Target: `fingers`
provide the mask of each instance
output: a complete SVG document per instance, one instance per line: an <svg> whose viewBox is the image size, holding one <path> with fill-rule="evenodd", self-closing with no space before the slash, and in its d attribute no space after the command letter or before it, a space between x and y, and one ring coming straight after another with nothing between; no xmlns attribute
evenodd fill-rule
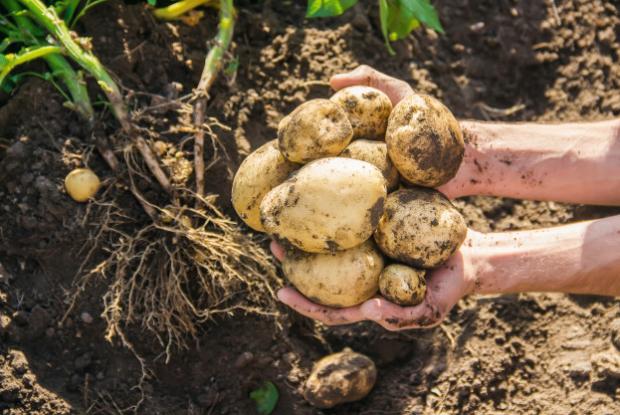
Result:
<svg viewBox="0 0 620 415"><path fill-rule="evenodd" d="M384 74L366 65L362 65L352 71L347 73L335 75L330 79L330 85L336 91L348 86L359 85L364 85L376 88L386 93L394 105L408 95L413 94L413 89L407 83L403 81Z"/></svg>
<svg viewBox="0 0 620 415"><path fill-rule="evenodd" d="M275 241L272 240L270 244L270 249L272 253L276 258L278 261L282 261L284 259L285 255L285 249L279 244Z"/></svg>
<svg viewBox="0 0 620 415"><path fill-rule="evenodd" d="M319 305L312 302L302 295L296 290L292 288L284 288L279 290L277 294L280 301L292 308L299 313L307 317L318 320L327 325L339 325L355 323L366 319L361 313L359 307L353 307L338 309Z"/></svg>
<svg viewBox="0 0 620 415"><path fill-rule="evenodd" d="M416 328L428 328L439 324L443 320L443 315L430 303L426 301L414 307L402 307L388 301L383 298L374 298L363 303L360 308L361 313L365 319L373 321L379 324L386 329L391 331L395 331Z"/></svg>

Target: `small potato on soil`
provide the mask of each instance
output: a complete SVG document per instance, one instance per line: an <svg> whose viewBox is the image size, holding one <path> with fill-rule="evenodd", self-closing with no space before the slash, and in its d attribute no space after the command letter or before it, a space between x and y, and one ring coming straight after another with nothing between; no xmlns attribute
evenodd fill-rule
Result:
<svg viewBox="0 0 620 415"><path fill-rule="evenodd" d="M260 206L262 224L267 232L286 245L287 243L307 252L318 253L333 252L348 249L361 244L371 236L383 211L383 205L387 193L384 177L380 170L373 165L363 161L339 157L332 157L314 161L303 167L287 180L267 193Z"/></svg>
<svg viewBox="0 0 620 415"><path fill-rule="evenodd" d="M417 268L433 268L445 262L460 246L466 237L467 229L465 221L459 212L445 196L439 192L432 189L415 187L408 189L401 189L390 194L386 201L384 211L374 236L379 247L386 255L399 261L413 266Z"/></svg>
<svg viewBox="0 0 620 415"><path fill-rule="evenodd" d="M78 202L86 202L96 194L100 187L100 181L97 175L92 170L85 168L78 168L71 171L65 178L64 183L66 191L72 199Z"/></svg>
<svg viewBox="0 0 620 415"><path fill-rule="evenodd" d="M388 191L396 189L399 183L399 174L389 157L387 151L387 146L384 142L360 139L351 142L340 155L342 157L351 158L368 162L376 166L383 174L385 178Z"/></svg>
<svg viewBox="0 0 620 415"><path fill-rule="evenodd" d="M361 400L372 390L377 378L377 371L374 362L368 357L362 354L354 352L346 347L342 352L331 354L316 362L310 375L305 384L303 396L312 405L319 408L330 408L339 404Z"/></svg>
<svg viewBox="0 0 620 415"><path fill-rule="evenodd" d="M402 264L390 264L384 268L379 278L379 289L382 295L388 300L394 303L405 306L414 306L420 304L424 299L426 292L425 270L416 269Z"/></svg>
<svg viewBox="0 0 620 415"><path fill-rule="evenodd" d="M266 232L260 221L260 204L265 195L273 188L285 181L294 170L298 169L299 165L292 163L284 158L278 148L277 140L275 139L263 145L246 157L235 174L232 187L232 203L235 210L248 226L260 232Z"/></svg>
<svg viewBox="0 0 620 415"><path fill-rule="evenodd" d="M296 250L290 250L282 261L282 269L288 280L304 295L314 302L331 307L350 307L361 303L369 299L378 291L379 277L384 264L383 258L372 241L366 241L362 245L332 254L311 254Z"/></svg>
<svg viewBox="0 0 620 415"><path fill-rule="evenodd" d="M337 156L350 142L353 136L353 130L345 112L338 104L326 99L313 99L300 105L290 114L282 119L278 127L278 138L279 148L282 153L289 161L304 164L316 159L332 156Z"/></svg>
<svg viewBox="0 0 620 415"><path fill-rule="evenodd" d="M389 119L385 138L390 158L404 179L413 184L428 187L436 187L446 183L456 175L464 156L464 142L460 125L449 109L436 99L430 96L422 94L413 94L400 101L394 108Z"/></svg>
<svg viewBox="0 0 620 415"><path fill-rule="evenodd" d="M337 103L347 112L348 118L353 128L353 139L383 140L385 135L389 116L392 110L392 105L388 96L380 90L367 86L358 85L344 88L335 93L329 100Z"/></svg>

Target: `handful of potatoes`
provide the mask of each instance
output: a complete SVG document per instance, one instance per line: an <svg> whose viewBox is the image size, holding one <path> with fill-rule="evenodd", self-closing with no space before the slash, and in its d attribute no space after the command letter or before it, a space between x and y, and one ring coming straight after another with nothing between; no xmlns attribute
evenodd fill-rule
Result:
<svg viewBox="0 0 620 415"><path fill-rule="evenodd" d="M378 291L389 300L402 305L416 305L423 301L426 290L425 273L447 261L462 243L467 231L464 219L445 196L432 188L444 184L456 174L464 155L464 142L458 121L444 105L432 97L414 93L394 106L384 92L365 86L343 88L329 99L314 99L302 104L282 120L278 128L278 138L265 144L245 159L234 178L232 193L233 206L241 218L253 229L270 234L288 250L282 265L285 275L298 290L314 302L333 307L347 307L357 305L374 296Z"/></svg>

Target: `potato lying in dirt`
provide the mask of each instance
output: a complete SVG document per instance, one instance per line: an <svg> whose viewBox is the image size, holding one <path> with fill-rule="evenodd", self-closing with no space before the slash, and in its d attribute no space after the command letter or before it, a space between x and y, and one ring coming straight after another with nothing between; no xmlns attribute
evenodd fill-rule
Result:
<svg viewBox="0 0 620 415"><path fill-rule="evenodd" d="M314 302L333 307L350 307L361 303L372 297L378 291L379 277L384 265L383 257L372 241L366 241L362 245L332 254L315 254L307 253L297 250L290 250L282 261L282 269L288 280L303 294Z"/></svg>
<svg viewBox="0 0 620 415"><path fill-rule="evenodd" d="M413 184L429 187L436 187L445 183L455 176L464 156L464 142L461 130L458 122L449 110L439 101L431 96L420 94L414 94L405 98L395 106L390 116L385 138L389 155L401 175L408 181Z"/></svg>
<svg viewBox="0 0 620 415"><path fill-rule="evenodd" d="M379 278L379 289L383 297L394 303L405 306L413 306L421 303L426 293L426 281L425 279L426 271L399 264L391 264L384 268Z"/></svg>
<svg viewBox="0 0 620 415"><path fill-rule="evenodd" d="M78 168L71 171L65 178L64 183L66 191L72 199L78 202L86 202L96 194L99 189L101 184L99 178L92 170L85 168Z"/></svg>
<svg viewBox="0 0 620 415"><path fill-rule="evenodd" d="M342 157L351 158L368 162L376 166L383 174L385 178L388 191L394 190L399 185L399 175L397 170L389 158L387 151L387 146L384 142L360 139L354 141L350 144L345 149L340 155Z"/></svg>
<svg viewBox="0 0 620 415"><path fill-rule="evenodd" d="M353 86L344 88L334 94L330 99L338 104L347 112L348 118L353 128L353 139L360 139L383 140L385 135L389 116L392 110L392 105L388 96L381 91L371 87L365 86Z"/></svg>
<svg viewBox="0 0 620 415"><path fill-rule="evenodd" d="M365 355L354 352L346 347L342 352L331 354L316 362L310 375L305 384L303 395L306 400L314 406L320 408L330 408L342 403L358 401L366 396L371 390L376 382L377 372L374 362Z"/></svg>
<svg viewBox="0 0 620 415"><path fill-rule="evenodd" d="M264 198L260 207L262 223L267 232L285 244L290 244L306 252L319 253L333 252L348 249L361 244L371 236L383 211L383 206L386 195L385 180L380 170L371 164L363 161L338 157L331 157L312 162L303 167L287 180L270 191Z"/></svg>
<svg viewBox="0 0 620 415"><path fill-rule="evenodd" d="M386 201L384 211L374 236L377 243L381 250L390 257L418 268L433 268L443 263L457 250L464 240L467 232L467 228L464 219L447 198L439 192L431 189L420 188L400 189L390 194Z"/></svg>
<svg viewBox="0 0 620 415"><path fill-rule="evenodd" d="M290 161L298 163L306 163L313 160L325 157L336 156L348 145L353 136L353 130L345 112L338 104L326 99L315 99L303 103L281 121L278 127L278 136L279 148L283 155Z"/></svg>
<svg viewBox="0 0 620 415"><path fill-rule="evenodd" d="M284 158L278 149L277 140L272 140L251 153L241 164L233 180L232 193L232 201L234 209L247 225L255 230L263 232L265 231L260 221L260 204L263 198L270 190L286 180L291 173L299 167Z"/></svg>

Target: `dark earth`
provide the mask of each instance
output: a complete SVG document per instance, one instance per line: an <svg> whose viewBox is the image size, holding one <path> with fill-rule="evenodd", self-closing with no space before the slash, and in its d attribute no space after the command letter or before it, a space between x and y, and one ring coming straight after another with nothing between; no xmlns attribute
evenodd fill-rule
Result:
<svg viewBox="0 0 620 415"><path fill-rule="evenodd" d="M620 302L612 298L550 294L469 297L458 304L440 328L394 333L368 323L330 329L301 317L281 306L277 320L241 314L204 323L197 340L184 349L174 351L169 363L152 335L135 328L130 334L150 373L140 389L141 367L135 356L117 340L106 342L101 299L106 280L90 285L62 325L74 278L84 260L87 236L100 225L89 204L76 204L63 192L62 179L82 158L104 181L101 200L114 193L122 205L138 207L126 191L105 186L113 176L91 143L87 129L52 86L34 78L24 83L12 96L0 95L0 413L5 414L116 414L134 411L143 414L256 414L249 392L267 380L274 382L281 394L274 414L620 414ZM439 98L460 118L521 121L566 121L611 119L620 115L620 6L615 2L598 0L548 1L447 0L436 2L446 35L420 29L408 39L395 44L396 56L390 56L383 45L375 2L364 2L337 19L305 21L305 2L238 2L238 19L232 54L238 58L238 69L221 76L212 90L208 113L230 128L219 132L232 162L237 165L249 151L274 138L278 121L306 99L329 96L328 77L365 63L408 82L417 90ZM157 103L157 96L178 90L187 95L198 82L208 41L217 26L213 9L197 26L157 22L145 5L109 1L84 18L76 30L92 38L95 53L120 80L136 110ZM348 346L373 358L378 366L378 382L369 397L329 410L316 410L302 399L301 388L314 360ZM482 231L528 229L617 214L620 209L478 197L456 201L471 228ZM230 175L221 164L207 173L207 189L221 195L220 204L230 215ZM98 106L106 133L112 136L118 128L105 108ZM155 134L169 128L168 112L149 121Z"/></svg>

